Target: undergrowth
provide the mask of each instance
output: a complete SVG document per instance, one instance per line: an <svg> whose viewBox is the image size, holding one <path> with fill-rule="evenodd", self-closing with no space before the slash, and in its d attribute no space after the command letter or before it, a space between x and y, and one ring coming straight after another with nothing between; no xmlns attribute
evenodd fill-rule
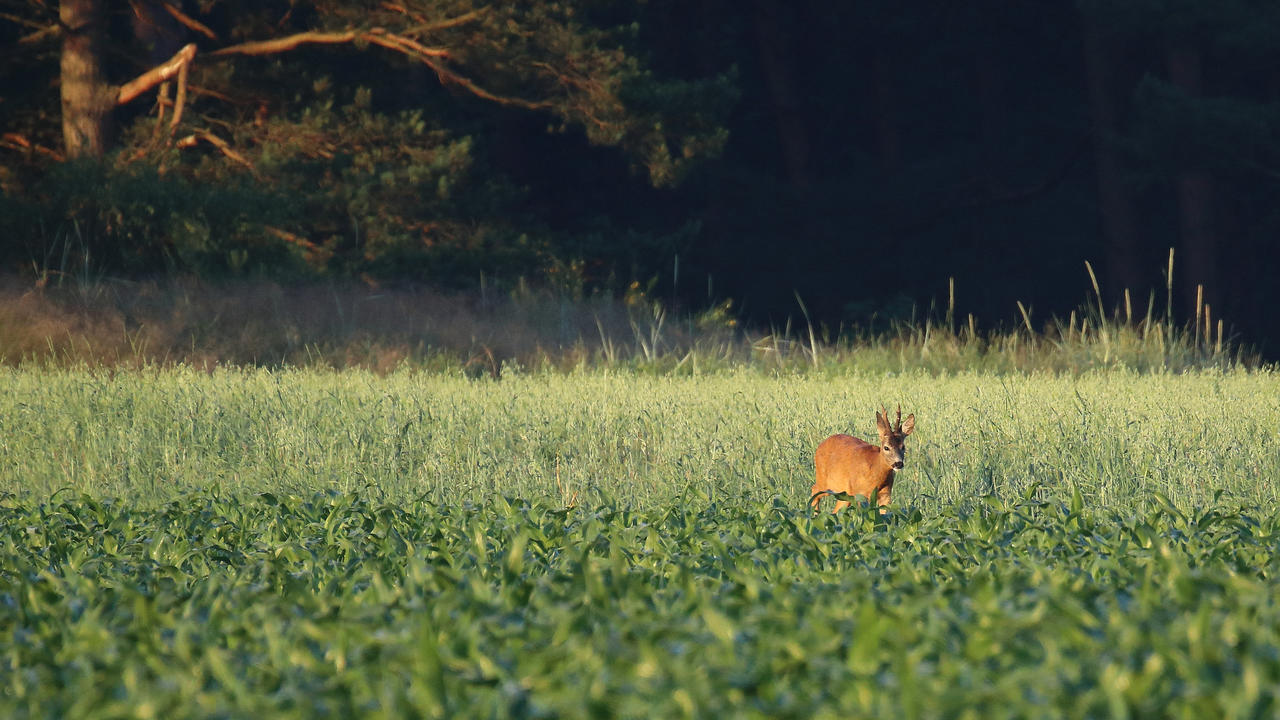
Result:
<svg viewBox="0 0 1280 720"><path fill-rule="evenodd" d="M1259 358L1206 314L1182 324L1155 310L1154 294L1142 315L1135 314L1129 302L1109 313L1098 298L1069 315L1037 325L1020 303L1020 325L983 329L971 315L964 322L954 317L953 302L941 316L895 325L888 333L813 326L806 321L769 328L742 327L727 301L695 313L676 313L639 290L618 298L602 295L573 298L519 286L511 290L445 294L422 288L374 288L349 282L287 286L265 280L213 284L183 277L143 282L85 278L64 283L32 282L11 278L0 281L0 362L7 365L125 367L186 365L206 369L222 366L361 368L384 373L404 367L498 377L510 369L567 372L587 367L678 374L699 374L739 367L788 372L898 372L921 369L936 374L962 371L1079 373L1102 368L1123 368L1146 372L1259 366Z"/></svg>

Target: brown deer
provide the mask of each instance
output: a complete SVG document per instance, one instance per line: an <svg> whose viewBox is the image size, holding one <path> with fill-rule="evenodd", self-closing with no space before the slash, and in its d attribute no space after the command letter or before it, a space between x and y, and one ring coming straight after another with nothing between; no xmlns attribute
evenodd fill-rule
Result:
<svg viewBox="0 0 1280 720"><path fill-rule="evenodd" d="M851 435L839 434L830 436L817 447L815 454L816 481L811 491L810 505L817 510L821 498L828 492L865 496L870 501L873 495L881 513L886 513L896 470L903 469L905 455L904 440L915 428L914 414L910 414L903 423L899 404L896 425L890 425L887 410L875 413L880 445L873 445ZM833 514L851 503L847 500L837 498Z"/></svg>

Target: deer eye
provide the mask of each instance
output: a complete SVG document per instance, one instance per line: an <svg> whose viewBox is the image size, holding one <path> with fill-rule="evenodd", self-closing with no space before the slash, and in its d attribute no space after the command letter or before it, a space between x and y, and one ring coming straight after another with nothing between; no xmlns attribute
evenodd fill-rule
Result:
<svg viewBox="0 0 1280 720"><path fill-rule="evenodd" d="M882 448L886 451L891 451L891 448L887 445L886 445Z"/></svg>

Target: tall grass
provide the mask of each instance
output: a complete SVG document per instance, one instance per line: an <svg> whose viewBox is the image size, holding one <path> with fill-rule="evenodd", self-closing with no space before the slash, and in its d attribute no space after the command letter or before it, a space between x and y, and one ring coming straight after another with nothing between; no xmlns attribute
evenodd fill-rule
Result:
<svg viewBox="0 0 1280 720"><path fill-rule="evenodd" d="M11 365L137 367L158 365L362 368L385 372L407 367L498 377L508 368L547 369L568 372L587 367L636 370L689 375L743 366L769 371L834 373L927 371L936 374L962 371L1079 373L1104 367L1157 371L1258 366L1258 358L1225 331L1225 323L1202 304L1188 324L1175 323L1169 303L1159 312L1154 293L1139 316L1126 292L1124 305L1107 312L1091 269L1095 296L1070 315L1037 323L1019 302L1019 325L981 329L976 318L957 319L953 283L945 313L895 325L887 332L815 327L799 294L796 308L803 323L767 329L742 327L726 302L693 314L678 315L635 288L622 298L599 296L574 299L524 287L447 295L421 288L376 289L354 284L280 285L260 280L213 285L188 279L135 282L83 279L56 286L33 287L13 278L0 281L0 363Z"/></svg>
<svg viewBox="0 0 1280 720"><path fill-rule="evenodd" d="M635 506L702 505L727 497L803 504L812 481L812 450L823 437L838 431L866 437L873 429L873 408L900 403L918 419L893 503L930 509L990 497L1019 497L1034 485L1053 492L1080 492L1090 503L1139 507L1159 491L1183 508L1211 503L1216 491L1255 506L1275 508L1280 470L1280 384L1273 372L1138 373L1129 369L1080 374L1017 374L768 375L743 368L694 378L600 371L569 373L507 373L500 381L406 370L383 376L364 371L232 369L207 372L184 368L113 372L78 369L0 369L0 491L39 499L63 490L148 503L163 502L185 491L214 488L226 492L341 490L459 504L501 494L572 504L622 503Z"/></svg>

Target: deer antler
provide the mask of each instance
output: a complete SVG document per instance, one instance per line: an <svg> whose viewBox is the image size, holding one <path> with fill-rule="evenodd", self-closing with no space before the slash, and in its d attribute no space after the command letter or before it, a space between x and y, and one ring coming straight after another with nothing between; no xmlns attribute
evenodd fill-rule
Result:
<svg viewBox="0 0 1280 720"><path fill-rule="evenodd" d="M902 426L901 409L900 402L897 407L896 420L896 424L894 430L896 432L900 432ZM886 418L887 420L887 413Z"/></svg>

